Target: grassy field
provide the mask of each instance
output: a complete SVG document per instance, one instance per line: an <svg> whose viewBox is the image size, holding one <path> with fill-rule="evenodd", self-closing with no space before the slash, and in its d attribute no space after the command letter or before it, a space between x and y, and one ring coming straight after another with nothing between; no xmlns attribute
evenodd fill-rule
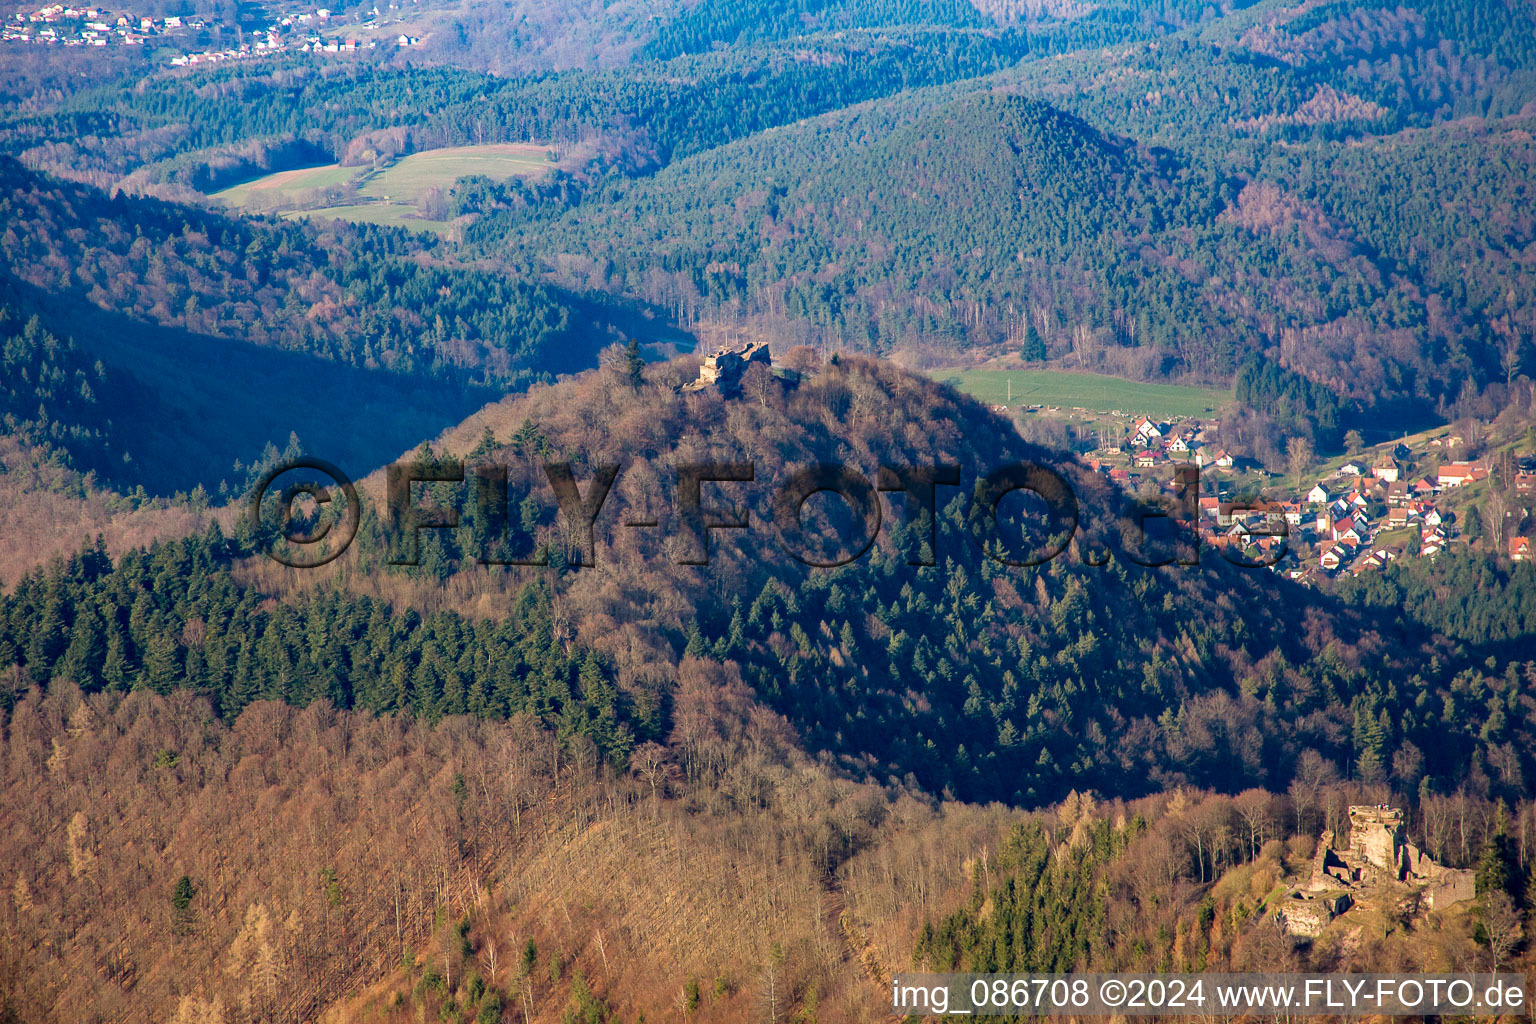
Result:
<svg viewBox="0 0 1536 1024"><path fill-rule="evenodd" d="M492 145L457 147L419 152L405 157L365 180L360 193L363 197L414 204L430 187L448 187L458 178L473 175L482 175L497 179L536 175L549 168L545 147L529 144L498 144Z"/></svg>
<svg viewBox="0 0 1536 1024"><path fill-rule="evenodd" d="M988 404L1018 406L1037 405L1159 417L1200 416L1212 413L1231 398L1230 392L1186 386L1135 382L1113 377L1083 372L1036 370L974 370L945 369L930 372L932 376Z"/></svg>
<svg viewBox="0 0 1536 1024"><path fill-rule="evenodd" d="M282 215L289 220L310 217L331 218L359 223L383 224L408 228L420 231L431 231L441 233L447 229L450 222L426 219L418 215L414 206L389 202L348 205L310 210L291 211Z"/></svg>
<svg viewBox="0 0 1536 1024"><path fill-rule="evenodd" d="M1385 546L1398 546L1407 547L1416 530L1413 526L1390 531L1381 531L1372 543L1372 547Z"/></svg>
<svg viewBox="0 0 1536 1024"><path fill-rule="evenodd" d="M361 174L363 169L355 167L344 167L336 164L277 172L258 179L240 184L216 193L211 197L232 206L241 207L249 205L257 199L272 196L288 198L313 189L342 185Z"/></svg>
<svg viewBox="0 0 1536 1024"><path fill-rule="evenodd" d="M329 165L278 172L216 193L210 197L232 207L254 211L272 210L275 204L300 205L299 211L289 210L288 217L312 214L359 222L388 224L441 232L448 224L417 217L415 207L420 198L432 187L449 188L457 178L479 174L498 179L541 174L550 167L544 147L532 144L495 144L430 150L408 155L379 170ZM334 193L328 201L338 205L316 205L315 190L350 185L356 186L356 193L340 204Z"/></svg>

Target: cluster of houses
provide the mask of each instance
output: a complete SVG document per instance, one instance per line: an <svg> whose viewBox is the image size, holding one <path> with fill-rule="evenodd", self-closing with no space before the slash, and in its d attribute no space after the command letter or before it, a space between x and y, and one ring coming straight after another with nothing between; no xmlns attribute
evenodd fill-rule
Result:
<svg viewBox="0 0 1536 1024"><path fill-rule="evenodd" d="M1316 485L1307 495L1308 506L1316 513L1310 522L1303 516L1301 541L1310 545L1319 569L1329 574L1348 571L1351 575L1380 568L1413 551L1423 557L1433 558L1448 546L1453 525L1431 500L1436 491L1428 491L1417 497L1402 497L1400 488L1389 496L1385 517L1371 514L1373 504L1379 509L1383 495L1380 483L1372 484L1374 478L1361 476L1347 488L1332 495L1324 484ZM1395 539L1388 543L1382 535L1393 534Z"/></svg>
<svg viewBox="0 0 1536 1024"><path fill-rule="evenodd" d="M1209 466L1221 469L1232 469L1236 460L1227 450L1210 446L1207 442L1207 434L1215 430L1215 424L1207 425L1200 421L1189 421L1174 425L1160 424L1144 416L1137 419L1132 426L1130 442L1133 452L1132 463L1138 468L1151 468L1182 463L1192 463L1203 469Z"/></svg>
<svg viewBox="0 0 1536 1024"><path fill-rule="evenodd" d="M243 44L232 47L179 54L171 58L170 65L178 67L212 64L234 60L247 59L282 47L263 39L251 44Z"/></svg>
<svg viewBox="0 0 1536 1024"><path fill-rule="evenodd" d="M1454 515L1442 509L1439 497L1490 475L1485 462L1450 461L1425 474L1408 473L1404 461L1412 454L1401 446L1372 460L1351 460L1299 497L1235 502L1227 498L1225 480L1203 478L1198 515L1203 544L1247 551L1257 564L1271 565L1299 580L1377 570L1404 556L1435 558L1458 532ZM1141 416L1131 426L1128 439L1129 467L1090 458L1090 465L1130 491L1139 491L1145 479L1157 480L1162 490L1174 490L1172 467L1183 465L1222 470L1233 468L1238 459L1208 440L1216 431L1216 425L1192 421L1168 425ZM1507 556L1516 562L1536 558L1530 537L1510 537ZM1536 496L1536 471L1526 468L1515 474L1513 484L1517 495ZM1104 455L1124 455L1122 448L1107 447ZM1138 470L1168 470L1145 477Z"/></svg>
<svg viewBox="0 0 1536 1024"><path fill-rule="evenodd" d="M1139 490L1144 478L1142 471L1171 470L1174 466L1192 464L1200 468L1233 469L1237 460L1226 450L1208 443L1208 435L1216 433L1217 424L1191 420L1172 425L1154 421L1146 417L1139 417L1133 424L1126 444L1130 449L1129 466L1120 466L1090 458L1091 466L1128 490ZM1108 444L1099 449L1104 455L1119 456L1126 453L1122 445ZM1153 477L1168 477L1167 472Z"/></svg>
<svg viewBox="0 0 1536 1024"><path fill-rule="evenodd" d="M1384 456L1368 467L1362 462L1347 462L1331 480L1318 483L1306 495L1307 504L1317 511L1311 535L1318 568L1327 573L1349 572L1354 574L1383 567L1391 561L1415 550L1419 556L1432 558L1446 548L1454 530L1453 515L1442 512L1436 501L1440 496L1489 477L1490 467L1482 461L1451 461L1426 474L1405 474L1395 457ZM1505 554L1516 562L1531 559L1530 537L1507 537ZM1523 469L1515 473L1512 482L1517 495L1536 496L1536 473ZM1368 511L1373 507L1385 513L1374 517ZM1391 543L1380 542L1383 534L1394 537Z"/></svg>
<svg viewBox="0 0 1536 1024"><path fill-rule="evenodd" d="M98 7L74 7L56 3L28 12L17 13L0 31L0 41L75 46L163 46L211 28L203 17L170 15L159 19L126 12L108 12ZM325 37L319 32L336 18L328 7L286 14L267 27L249 32L249 40L227 47L181 52L170 59L173 66L201 65L258 56L292 48L305 53L345 53L374 48L379 44L373 39ZM420 38L401 33L393 42L399 47L419 46ZM376 7L361 28L377 29L379 12Z"/></svg>
<svg viewBox="0 0 1536 1024"><path fill-rule="evenodd" d="M76 7L55 3L30 11L16 12L0 33L0 40L17 42L72 46L142 45L159 37L201 31L208 27L201 17L167 16L163 18L136 15L130 12L109 12L97 7Z"/></svg>

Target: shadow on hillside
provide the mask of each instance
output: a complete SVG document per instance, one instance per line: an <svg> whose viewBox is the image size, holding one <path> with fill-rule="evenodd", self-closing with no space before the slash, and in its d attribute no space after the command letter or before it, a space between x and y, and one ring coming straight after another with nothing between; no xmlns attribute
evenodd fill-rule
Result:
<svg viewBox="0 0 1536 1024"><path fill-rule="evenodd" d="M18 283L15 289L55 334L72 337L78 346L127 379L111 396L110 412L121 447L130 452L137 467L110 481L118 486L141 484L152 494L168 494L202 485L215 495L222 480L238 486L244 475L233 470L235 461L251 462L270 441L281 450L295 432L309 452L334 463L356 479L452 425L501 394L499 390L354 368L331 360L147 323L76 300L70 301Z"/></svg>

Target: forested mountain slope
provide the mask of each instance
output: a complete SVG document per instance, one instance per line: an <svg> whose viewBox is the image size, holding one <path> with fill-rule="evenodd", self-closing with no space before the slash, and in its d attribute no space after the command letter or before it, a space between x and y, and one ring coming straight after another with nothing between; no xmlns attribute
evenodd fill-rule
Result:
<svg viewBox="0 0 1536 1024"><path fill-rule="evenodd" d="M838 834L837 815L889 816L883 792L830 777L787 743L784 726L735 691L721 703L714 669L695 666L683 700L704 728L691 734L697 773L672 779L655 798L649 785L569 753L531 720L450 719L436 726L403 717L257 703L227 725L186 694L79 695L62 688L24 698L4 733L0 777L8 868L0 921L0 1014L31 1022L107 1019L143 1021L411 1020L420 1009L464 1022L509 1016L554 1024L584 997L608 1020L664 1019L690 982L709 999L696 1019L724 1023L755 1016L766 972L776 972L781 1006L808 1000L830 1021L875 1017L883 990L843 956L835 918L823 919L826 839ZM956 834L995 828L997 815L964 810L949 821ZM938 815L909 797L900 810L914 824Z"/></svg>
<svg viewBox="0 0 1536 1024"><path fill-rule="evenodd" d="M1536 98L1536 24L1523 1L1420 0L1394 8L1331 4L1101 4L813 3L773 4L757 14L714 2L657 10L632 58L604 69L498 78L457 67L314 65L280 57L91 91L7 119L2 144L31 165L104 183L126 178L140 189L211 189L238 175L328 156L356 166L435 146L532 139L572 154L574 173L527 197L460 185L457 211L473 219L468 256L514 257L521 271L670 308L685 325L698 316L768 325L801 339L884 352L915 344L954 354L1011 347L1028 324L1044 336L1049 359L1137 376L1228 380L1255 353L1334 390L1347 411L1401 427L1458 412L1525 368L1535 315L1525 251L1536 241L1518 203L1529 171L1522 108ZM962 183L970 201L948 210ZM434 257L461 256L442 242Z"/></svg>
<svg viewBox="0 0 1536 1024"><path fill-rule="evenodd" d="M604 522L626 522L626 507L666 510L674 459L754 459L762 484L724 490L752 502L760 528L737 544L718 534L709 569L676 566L676 547L632 529L597 530L599 569L572 573L567 590L581 631L625 647L709 653L741 663L744 678L815 746L878 778L914 777L929 790L1033 803L1089 781L1107 791L1134 793L1146 784L1277 785L1308 747L1343 761L1374 760L1386 778L1399 750L1423 751L1414 781L1458 778L1482 743L1528 750L1520 639L1529 627L1516 625L1460 640L1430 634L1389 608L1361 615L1324 594L1293 587L1268 572L1237 569L1208 549L1199 568L1142 568L1127 555L1171 557L1165 546L1139 547L1120 520L1117 493L1056 454L1022 444L978 405L887 365L842 360L796 391L767 387L757 398L674 397L649 385L637 395L606 369L593 380L538 390L491 407L451 435L450 449L511 463L513 510L527 494L546 510L512 523L512 550L528 551L537 537L558 547L544 483L528 461L538 438L577 464L625 463ZM940 488L939 565L920 569L883 539L868 556L838 570L809 569L776 543L768 497L789 468L829 458L853 464L872 480L877 464L956 461L968 475L958 492ZM1067 553L1034 570L1004 567L981 555L967 534L979 529L970 476L1019 459L1039 459L1067 474L1079 496L1082 532ZM425 537L417 586L459 588L454 559L469 572L489 525L471 515L454 538ZM1483 737L1481 707L1491 699L1510 709L1499 738ZM1099 543L1119 552L1108 569L1085 565ZM367 524L357 546L364 564L387 570L369 549ZM648 592L676 587L688 603L658 602ZM1523 565L1511 584L1524 595L1536 579ZM512 585L512 576L492 575L473 587ZM1399 661L1400 644L1419 652Z"/></svg>
<svg viewBox="0 0 1536 1024"><path fill-rule="evenodd" d="M26 695L6 724L0 766L8 897L0 904L0 1012L26 1021L123 1020L245 1021L283 1015L404 1024L417 1019L640 1022L686 1013L705 1024L731 1024L766 1012L830 1022L877 1020L890 1005L889 974L915 964L937 969L1232 971L1435 969L1488 965L1486 913L1453 909L1429 923L1386 919L1297 948L1267 921L1268 899L1308 872L1317 828L1340 826L1347 804L1381 802L1387 792L1314 775L1287 795L1253 790L1231 798L1186 790L1133 802L1078 796L1031 813L963 805L839 779L795 750L783 721L745 698L739 682L704 661L680 666L680 725L664 755L626 777L568 756L533 723L449 719L440 724L259 702L227 725L186 695L83 695L68 685ZM1423 849L1521 893L1533 822L1530 803L1506 807L1464 794L1426 798L1411 830Z"/></svg>
<svg viewBox="0 0 1536 1024"><path fill-rule="evenodd" d="M777 125L917 86L965 79L1010 66L1029 51L1030 40L1019 34L974 30L954 31L919 25L888 30L824 34L788 42L694 54L607 71L502 78L457 68L316 67L287 57L256 65L221 67L196 77L166 76L91 91L47 111L13 116L0 134L5 149L33 166L104 185L142 168L142 177L212 191L242 170L277 169L318 150L355 162L366 148L387 154L470 143L535 141L564 146L591 142L623 172L642 171ZM209 162L227 164L220 177L209 180Z"/></svg>
<svg viewBox="0 0 1536 1024"><path fill-rule="evenodd" d="M669 730L666 680L682 653L734 662L760 699L787 716L808 746L834 754L851 772L970 797L1033 804L1085 785L1129 793L1186 782L1209 786L1284 785L1307 749L1372 778L1437 789L1493 764L1489 785L1517 791L1533 762L1521 643L1530 625L1494 618L1476 633L1440 634L1384 602L1342 603L1261 570L1239 570L1208 549L1199 567L1144 568L1132 561L1172 557L1118 521L1119 498L1074 463L1016 440L977 405L886 365L842 360L794 391L769 382L757 397L675 396L665 383L677 369L662 367L636 392L614 368L488 407L435 449L510 467L505 521L470 499L469 485L432 485L437 499L462 508L456 531L422 530L418 565L390 565L396 529L377 512L383 482L374 478L358 541L334 569L298 574L256 557L213 597L251 619L203 607L203 590L168 578L147 588L123 579L143 565L47 573L24 582L5 603L12 656L38 679L66 672L93 686L192 686L226 708L260 697L316 698L426 714L501 713L496 659L470 654L466 622L433 640L448 646L391 677L366 607L337 601L331 586L396 606L501 618L553 600L557 635L584 638L612 680L611 712L567 725L558 705L533 704L567 735L583 735L619 764L633 739ZM907 566L913 538L892 509L880 544L842 569L810 569L778 541L770 498L791 468L829 459L848 462L872 479L879 464L957 462L967 474L964 488L939 490L938 565ZM1039 568L1011 568L981 555L973 536L986 537L971 476L1023 458L1058 466L1078 492L1082 532L1065 553ZM683 565L697 546L672 515L676 461L754 461L758 480L719 491L746 500L758 527L746 535L715 534L709 567ZM583 543L559 522L540 460L571 459L582 482L602 463L625 466L593 534L593 569L573 568ZM225 564L256 541L248 536L236 550L198 545L154 556L168 565ZM541 557L555 568L486 568L479 558ZM1507 583L1515 607L1527 603L1533 575L1521 566ZM297 607L276 616L262 610L260 594L293 594ZM80 652L116 645L111 678ZM667 529L636 530L618 524L660 515ZM187 622L226 622L190 642ZM987 545L1025 553L1008 529ZM1103 544L1117 553L1106 568L1091 566ZM1499 706L1499 728L1489 731L1482 710ZM1457 600L1475 600L1464 576ZM1030 543L1047 544L1038 519ZM147 591L126 604L109 595ZM107 620L88 610L119 607Z"/></svg>
<svg viewBox="0 0 1536 1024"><path fill-rule="evenodd" d="M1356 196L1317 209L1311 182L1285 186L1221 174L1199 162L1104 133L1039 101L982 91L948 103L942 93L905 94L898 100L788 127L682 161L617 191L590 195L563 216L529 220L526 208L471 189L462 195L461 210L482 215L466 238L489 253L520 240L529 258L583 280L605 272L610 287L688 311L808 322L827 343L887 351L921 342L954 350L997 344L1035 326L1054 358L1137 373L1192 373L1208 379L1227 379L1249 353L1264 353L1333 389L1350 409L1380 404L1424 408L1458 396L1466 379L1480 385L1501 377L1502 347L1482 321L1447 309L1465 287L1444 279L1425 249L1368 228ZM1486 294L1483 308L1519 320L1530 312L1529 276L1512 266L1512 287ZM1528 225L1516 218L1502 250L1518 254ZM1342 344L1365 349L1352 359L1324 355ZM1455 346L1460 358L1444 358L1435 344Z"/></svg>
<svg viewBox="0 0 1536 1024"><path fill-rule="evenodd" d="M132 401L112 393L121 385L100 362L78 349L71 339L53 336L34 315L23 323L13 306L0 305L0 367L3 371L4 391L0 393L0 410L7 435L45 456L56 454L86 471L113 472L121 459L125 440L104 408L111 405L124 410Z"/></svg>
<svg viewBox="0 0 1536 1024"><path fill-rule="evenodd" d="M1332 141L1469 117L1498 117L1518 114L1536 90L1536 51L1531 47L1533 16L1522 0L1477 4L1459 0L1421 0L1393 6L1364 4L1288 4L1269 1L1164 39L1076 52L1021 64L1005 77L1105 128L1199 155L1215 163L1252 170L1254 158L1279 142Z"/></svg>
<svg viewBox="0 0 1536 1024"><path fill-rule="evenodd" d="M0 249L4 273L58 296L72 292L98 308L161 325L314 355L357 367L425 377L454 376L467 382L508 383L536 373L573 369L585 362L573 350L569 308L546 288L491 274L448 268L433 260L435 243L427 236L337 222L307 223L232 218L198 208L114 194L37 175L6 161L1 202L8 228Z"/></svg>
<svg viewBox="0 0 1536 1024"><path fill-rule="evenodd" d="M0 111L0 938L0 1022L618 1022L871 1021L886 1012L895 970L1463 970L1494 965L1536 903L1536 568L1453 549L1307 588L1222 551L1168 544L1163 520L1071 455L1023 440L1016 422L880 355L945 366L993 358L1231 387L1220 436L1340 446L1345 432L1498 414L1535 367L1536 10L1528 0L769 0L641 0L560 5L447 0L421 12L428 44L347 54L285 52L87 82L58 68L0 82L21 100ZM458 180L441 237L333 220L291 221L211 210L206 193L274 170L323 163L399 174L419 151L495 142L537 143L554 165L529 178ZM1421 919L1393 911L1299 945L1272 926L1274 899L1307 870L1321 829L1342 837L1351 802L1404 805L1415 842L1444 864L1477 869L1478 901ZM304 452L339 463L364 493L357 540L335 563L298 571L266 556L276 534L239 514L261 470ZM688 348L692 333L772 341L778 373L754 368L739 394L685 390L699 355L642 361ZM419 509L458 512L456 526L408 531L386 505L386 463L397 458L441 479L406 489ZM989 472L1031 461L1053 469L1075 496L1075 514L1051 516ZM833 464L863 507L812 496L801 524L776 497L803 467ZM925 520L892 488L899 466L958 466ZM590 498L613 482L590 533L559 512L558 489ZM723 463L688 514L684 466Z"/></svg>
<svg viewBox="0 0 1536 1024"><path fill-rule="evenodd" d="M592 1001L646 1015L697 972L713 1019L737 1019L767 985L789 984L789 1003L826 998L830 1020L861 1019L872 993L852 970L971 963L1031 905L1008 879L1076 896L1049 912L1063 927L1030 965L1279 966L1244 916L1311 847L1267 848L1263 837L1307 833L1343 805L1404 791L1471 816L1456 863L1499 849L1492 799L1522 800L1536 759L1528 654L1536 572L1398 576L1341 600L1205 554L1201 566L1144 568L1129 557L1165 554L1120 522L1115 494L1074 461L1020 441L981 406L887 364L845 357L818 367L796 387L764 375L737 398L675 392L693 364L607 368L489 406L417 456L428 464L452 454L509 470L508 523L484 516L464 485L423 487L419 501L463 506L457 530L422 530L419 565L387 565L398 532L378 514L379 478L354 549L331 568L303 576L252 553L262 536L216 530L113 560L95 547L22 580L0 599L0 662L8 663L6 808L46 841L46 861L21 870L5 912L12 956L91 957L89 970L57 970L0 992L7 1005L38 1007L65 996L118 1013L188 998L246 1015L272 1004L319 1006L346 993L384 1015L442 1004L477 1015L490 997L531 999L541 1020ZM872 477L879 464L958 463L964 485L940 490L931 568L907 564L928 550L893 500L874 550L840 569L807 567L773 524L773 494L793 467L831 458ZM1052 465L1077 491L1081 531L1060 556L1034 569L1003 565L980 552L1021 556L1021 537L1055 546L1050 520L1025 510L1023 532L989 536L974 476L1013 460ZM705 508L745 504L752 529L715 532L703 567L674 512L678 461L752 461L753 481L705 485ZM599 465L623 466L594 531L591 568L575 568L583 534L558 523L540 463L568 459L585 494ZM1243 794L1256 824L1239 834L1240 803L1185 792L1129 809L1086 806L1073 790L1135 794L1193 785L1232 793L1258 783L1293 800ZM999 813L931 803L942 794L1036 806L1068 796L1066 818L1022 819L1005 843ZM703 887L712 916L681 932L663 895ZM480 554L549 558L549 568L486 568ZM42 942L54 921L94 940L68 949ZM809 520L857 536L858 525L813 502ZM256 823L260 845L217 843L238 821ZM148 939L110 943L99 930L120 918ZM892 899L893 870L926 893L919 903ZM103 769L130 783L93 796L84 781ZM1059 874L1038 878L1038 854L1059 844ZM317 935L354 953L326 967ZM1170 962L1157 928L1187 936ZM399 841L363 843L387 817ZM990 896L1005 910L993 928L979 910ZM170 968L191 949L207 974ZM1456 924L1436 941L1471 948ZM1203 900L1231 912L1215 930ZM1346 771L1359 788L1328 789ZM80 886L103 894L85 911ZM261 702L307 705L301 716ZM772 931L781 949L753 946Z"/></svg>
<svg viewBox="0 0 1536 1024"><path fill-rule="evenodd" d="M440 0L420 7L427 38L414 59L511 75L575 69L607 69L726 49L738 50L801 39L818 34L899 30L916 26L1028 34L1034 48L1055 52L1160 36L1199 22L1214 10L1211 4L1189 0L1149 4L1134 0L1081 3L1074 0L773 0L746 5L713 0L627 0L621 3L572 3L553 8L524 0L500 4ZM1242 8L1253 0L1228 1L1222 9Z"/></svg>
<svg viewBox="0 0 1536 1024"><path fill-rule="evenodd" d="M1524 107L1536 98L1536 22L1522 3L1424 2L1394 10L1266 3L1198 21L1166 38L1051 56L1035 36L1017 65L979 80L935 86L785 127L669 164L647 180L585 192L562 218L569 196L534 210L466 192L460 209L481 216L469 238L489 250L521 245L535 265L605 274L612 289L713 316L782 323L824 343L888 350L916 342L960 351L1012 341L1029 321L1047 338L1050 357L1134 374L1229 378L1247 353L1259 353L1335 391L1349 409L1368 404L1374 424L1450 414L1453 406L1513 378L1527 363L1536 314L1524 252L1536 242L1520 201L1530 172ZM1052 114L1044 133L1080 136L1064 142L1017 130L1018 105L995 101L997 91L1038 98L1084 119L1070 128ZM1098 179L1097 156L1106 146L1136 155L1111 188ZM1059 185L1083 200L1052 207ZM1029 165L1037 151L1055 166ZM949 207L961 190L975 200Z"/></svg>
<svg viewBox="0 0 1536 1024"><path fill-rule="evenodd" d="M45 360L29 375L18 368L6 412L17 420L7 429L67 452L79 470L94 470L105 481L162 493L241 482L231 467L294 434L367 465L376 465L506 389L588 365L616 329L608 309L502 273L447 265L430 237L339 222L299 223L234 219L199 208L115 194L40 176L6 160L0 168L0 207L7 221L0 248L8 320L19 325L40 314L39 335L16 338L6 358L21 362Z"/></svg>

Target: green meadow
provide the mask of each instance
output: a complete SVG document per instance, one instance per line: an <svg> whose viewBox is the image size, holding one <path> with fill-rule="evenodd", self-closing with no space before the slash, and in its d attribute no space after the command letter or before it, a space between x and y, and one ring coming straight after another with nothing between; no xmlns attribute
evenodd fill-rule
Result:
<svg viewBox="0 0 1536 1024"><path fill-rule="evenodd" d="M530 144L498 144L492 145L456 147L418 152L402 158L369 177L361 184L360 195L368 198L413 204L429 189L435 186L447 188L460 177L482 175L496 179L540 174L550 166L544 147Z"/></svg>
<svg viewBox="0 0 1536 1024"><path fill-rule="evenodd" d="M1035 405L1082 409L1094 412L1141 414L1161 418L1210 415L1232 398L1229 391L1179 385L1137 382L1109 376L1084 372L1044 370L942 369L929 372L931 376L990 405L1008 405L1012 407Z"/></svg>
<svg viewBox="0 0 1536 1024"><path fill-rule="evenodd" d="M358 223L382 224L408 228L421 231L445 232L450 222L424 218L418 214L414 206L391 202L376 202L286 212L283 216L289 219L314 217L330 218Z"/></svg>
<svg viewBox="0 0 1536 1024"><path fill-rule="evenodd" d="M433 187L449 188L459 178L478 174L497 179L541 174L550 167L545 147L532 144L492 144L421 151L401 158L380 169L328 165L277 172L215 193L211 198L235 208L253 212L298 206L285 212L286 217L314 215L359 222L385 224L442 232L448 222L422 218L416 211L417 202Z"/></svg>
<svg viewBox="0 0 1536 1024"><path fill-rule="evenodd" d="M242 183L216 193L211 197L230 206L243 208L254 205L262 199L292 199L312 190L340 186L361 175L366 169L334 164L276 172L254 180Z"/></svg>

